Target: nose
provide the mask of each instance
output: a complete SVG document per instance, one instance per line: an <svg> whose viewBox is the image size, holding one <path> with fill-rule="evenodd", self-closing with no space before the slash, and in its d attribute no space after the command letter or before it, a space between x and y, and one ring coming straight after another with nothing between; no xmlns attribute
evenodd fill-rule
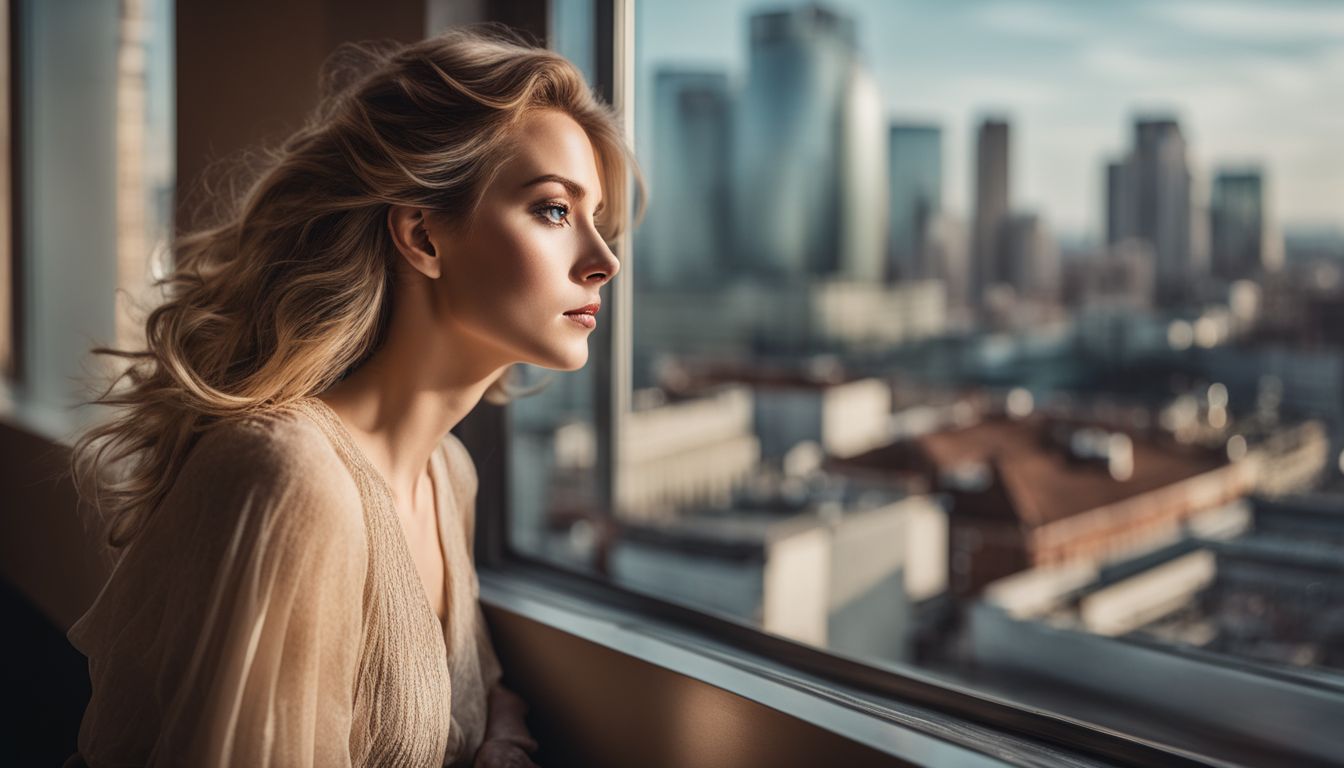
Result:
<svg viewBox="0 0 1344 768"><path fill-rule="evenodd" d="M600 287L613 279L620 269L620 262L607 244L595 231L592 238L593 244L586 257L579 265L581 281L585 284L590 284Z"/></svg>

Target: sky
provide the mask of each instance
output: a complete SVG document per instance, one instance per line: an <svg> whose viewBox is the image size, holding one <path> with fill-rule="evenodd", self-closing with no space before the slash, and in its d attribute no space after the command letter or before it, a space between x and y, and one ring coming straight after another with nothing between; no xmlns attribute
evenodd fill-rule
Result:
<svg viewBox="0 0 1344 768"><path fill-rule="evenodd" d="M833 0L821 4L858 20L860 57L879 83L889 119L940 123L944 142L944 206L962 217L970 207L973 128L983 116L1006 116L1011 123L1013 209L1043 213L1055 231L1069 238L1100 236L1104 162L1128 149L1135 114L1164 113L1180 119L1199 196L1204 196L1217 168L1259 165L1267 172L1272 210L1284 227L1344 227L1344 1L1326 0L1092 0L914 1L908 0ZM747 19L754 12L799 5L748 0L652 0L636 4L637 145L644 158L653 74L662 65L723 70L739 85L746 79Z"/></svg>

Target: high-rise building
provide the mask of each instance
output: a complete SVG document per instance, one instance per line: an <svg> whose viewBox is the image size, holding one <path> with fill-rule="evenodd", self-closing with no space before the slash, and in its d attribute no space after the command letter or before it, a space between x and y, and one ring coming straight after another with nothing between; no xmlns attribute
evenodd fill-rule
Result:
<svg viewBox="0 0 1344 768"><path fill-rule="evenodd" d="M902 123L892 123L889 130L890 242L886 277L893 280L926 279L940 276L940 265L929 263L928 235L930 223L942 208L942 134L939 126Z"/></svg>
<svg viewBox="0 0 1344 768"><path fill-rule="evenodd" d="M873 229L885 225L866 221L861 231L841 236L842 220L851 227L855 218L868 215L857 209L842 211L842 205L859 205L855 193L874 185L861 169L863 148L872 143L868 118L880 115L874 90L864 76L856 73L856 34L853 20L815 5L758 14L750 18L749 72L733 124L732 179L732 256L740 267L758 277L797 280L820 275L846 274L857 278L881 266L881 248L869 255ZM885 202L879 197L875 217L885 218ZM885 149L879 135L873 151Z"/></svg>
<svg viewBox="0 0 1344 768"><path fill-rule="evenodd" d="M978 305L986 289L1002 279L1001 269L1002 233L1009 211L1010 164L1009 125L1004 119L985 119L979 126L976 139L976 165L973 215L974 219L971 279L971 301Z"/></svg>
<svg viewBox="0 0 1344 768"><path fill-rule="evenodd" d="M1060 255L1057 243L1041 216L1030 212L1011 216L1005 225L1002 240L1002 256L1000 282L1011 285L1019 298L1052 303L1060 298Z"/></svg>
<svg viewBox="0 0 1344 768"><path fill-rule="evenodd" d="M642 288L668 287L720 274L728 251L729 200L728 182L731 100L726 74L719 72L663 70L656 74L654 82L654 111L651 194L647 219L640 228L640 268L634 273Z"/></svg>
<svg viewBox="0 0 1344 768"><path fill-rule="evenodd" d="M1211 204L1212 234L1211 253L1213 274L1220 279L1233 280L1253 277L1276 268L1279 252L1271 243L1272 227L1267 215L1265 181L1263 173L1258 169L1226 169L1217 173L1214 179Z"/></svg>
<svg viewBox="0 0 1344 768"><path fill-rule="evenodd" d="M876 282L882 280L889 230L886 122L878 85L858 60L851 63L841 115L839 182L840 204L837 263L825 272L849 280Z"/></svg>
<svg viewBox="0 0 1344 768"><path fill-rule="evenodd" d="M1115 245L1134 234L1135 228L1133 221L1133 196L1129 191L1130 179L1129 175L1130 165L1124 160L1107 162L1106 166L1104 198L1105 202L1105 231L1107 245Z"/></svg>
<svg viewBox="0 0 1344 768"><path fill-rule="evenodd" d="M1178 122L1171 117L1140 117L1135 120L1133 146L1123 161L1109 164L1107 172L1107 237L1111 245L1130 237L1145 240L1152 246L1155 258L1156 287L1158 302L1169 303L1189 296L1198 275L1192 244L1191 172L1187 160L1187 147Z"/></svg>
<svg viewBox="0 0 1344 768"><path fill-rule="evenodd" d="M931 277L942 281L945 287L948 307L961 318L972 305L970 293L970 255L965 222L943 210L930 217L927 223L924 243L926 264L932 265L934 271Z"/></svg>
<svg viewBox="0 0 1344 768"><path fill-rule="evenodd" d="M1079 290L1081 304L1091 307L1114 307L1126 312L1151 309L1154 296L1153 258L1151 246L1148 242L1130 238L1106 247L1097 257L1083 264Z"/></svg>

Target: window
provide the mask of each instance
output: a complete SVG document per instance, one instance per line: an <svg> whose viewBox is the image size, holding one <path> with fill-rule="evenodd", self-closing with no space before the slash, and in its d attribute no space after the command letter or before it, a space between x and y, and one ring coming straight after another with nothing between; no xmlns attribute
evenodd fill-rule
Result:
<svg viewBox="0 0 1344 768"><path fill-rule="evenodd" d="M98 415L69 407L92 396L91 375L105 376L110 362L87 354L92 346L138 347L154 269L170 227L174 182L172 4L163 0L139 1L85 6L20 1L9 8L14 34L16 72L11 125L17 146L12 171L14 230L13 268L15 313L5 304L6 317L0 328L13 333L0 346L9 357L5 394L23 405L12 413L52 434L72 434L81 422Z"/></svg>
<svg viewBox="0 0 1344 768"><path fill-rule="evenodd" d="M12 264L0 260L0 365L16 371L17 416L68 433L66 405L86 397L90 345L133 344L130 305L155 271L154 245L169 227L177 139L185 162L205 164L221 135L246 145L300 112L309 87L282 83L250 114L258 71L311 72L337 39L417 34L427 25L505 16L545 20L550 40L622 108L650 184L649 217L620 247L625 275L607 288L590 364L574 374L524 370L550 386L502 411L507 454L479 456L484 490L507 464L507 517L482 512L482 536L507 544L496 566L544 569L623 607L671 618L832 684L827 690L882 695L1094 754L1136 743L1163 755L1288 764L1338 760L1334 726L1344 715L1344 219L1344 158L1335 149L1344 124L1344 11L1315 2L947 3L570 0L498 4L432 2L368 16L322 6L299 18L312 42L218 69L209 45L234 48L265 8L194 14L177 28L168 0L73 5L12 0L11 141ZM195 79L187 132L171 131L175 71ZM193 42L173 64L174 28Z"/></svg>
<svg viewBox="0 0 1344 768"><path fill-rule="evenodd" d="M629 4L552 2L552 44L581 59L587 42L575 20L599 19L597 68L632 44L631 72L636 147L651 187L649 212L626 257L628 291L606 322L634 330L629 342L596 336L588 369L555 375L548 390L509 406L509 544L516 554L601 578L622 589L866 663L876 672L925 680L1199 753L1198 731L1328 759L1338 747L1316 726L1344 714L1344 340L1341 336L1344 162L1333 149L1342 113L1327 96L1344 86L1340 11L1326 5L982 3L913 5L857 1L826 4L642 3L627 28L604 16ZM1228 703L1249 696L1292 713L1275 719Z"/></svg>

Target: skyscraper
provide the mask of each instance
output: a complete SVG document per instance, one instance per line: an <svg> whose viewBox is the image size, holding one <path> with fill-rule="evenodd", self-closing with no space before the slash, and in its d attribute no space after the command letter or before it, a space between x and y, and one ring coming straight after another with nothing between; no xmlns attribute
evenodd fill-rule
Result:
<svg viewBox="0 0 1344 768"><path fill-rule="evenodd" d="M931 265L935 271L930 276L943 281L948 307L955 312L958 318L964 318L968 309L974 306L970 296L970 258L968 238L965 222L944 210L936 213L928 220L925 232L925 263Z"/></svg>
<svg viewBox="0 0 1344 768"><path fill-rule="evenodd" d="M1004 227L1001 245L1002 255L1000 282L1012 285L1018 297L1044 302L1058 301L1060 290L1060 254L1056 241L1041 216L1033 213L1022 213L1010 216Z"/></svg>
<svg viewBox="0 0 1344 768"><path fill-rule="evenodd" d="M1009 146L1009 125L1004 119L985 119L978 127L976 142L976 163L971 281L971 302L978 304L986 288L1003 279L1002 268L1002 248L1003 228L1009 212L1009 178L1010 169Z"/></svg>
<svg viewBox="0 0 1344 768"><path fill-rule="evenodd" d="M887 277L891 279L925 279L940 276L940 265L930 263L927 244L929 223L942 210L942 132L938 126L901 123L892 123L889 130L890 236L887 270Z"/></svg>
<svg viewBox="0 0 1344 768"><path fill-rule="evenodd" d="M1130 180L1129 173L1130 165L1124 160L1106 162L1106 167L1104 196L1105 202L1105 231L1107 245L1115 245L1134 234L1135 228L1133 221L1133 196L1129 191Z"/></svg>
<svg viewBox="0 0 1344 768"><path fill-rule="evenodd" d="M1107 212L1108 241L1112 244L1131 237L1147 241L1154 251L1157 299L1162 305L1188 297L1197 273L1191 241L1192 219L1191 174L1187 161L1186 143L1177 121L1169 117L1140 117L1135 120L1133 146L1124 160L1108 165L1107 182L1108 197Z"/></svg>
<svg viewBox="0 0 1344 768"><path fill-rule="evenodd" d="M635 273L641 287L669 287L720 273L728 253L729 196L728 179L731 104L727 76L720 72L664 70L655 75L653 146L650 205L647 218L640 230L640 267Z"/></svg>
<svg viewBox="0 0 1344 768"><path fill-rule="evenodd" d="M829 272L845 279L875 283L882 279L889 231L887 199L890 192L887 171L886 121L880 94L875 80L856 59L851 62L841 115L840 164L837 169L840 194L840 207L837 260Z"/></svg>
<svg viewBox="0 0 1344 768"><path fill-rule="evenodd" d="M875 95L855 72L856 63L854 20L815 5L758 14L750 19L749 73L734 122L732 161L733 255L742 268L760 277L787 279L867 270L862 253L867 237L841 236L842 202L853 201L853 192L869 183L845 177L855 170L860 153L846 150L845 137L861 137L869 133L854 111L870 111ZM880 250L871 257L880 266ZM842 248L854 251L842 257Z"/></svg>
<svg viewBox="0 0 1344 768"><path fill-rule="evenodd" d="M1228 281L1254 277L1264 271L1276 268L1278 251L1270 245L1271 228L1267 217L1265 179L1260 169L1225 169L1216 174L1213 184L1211 207L1212 229L1211 257L1213 275Z"/></svg>

